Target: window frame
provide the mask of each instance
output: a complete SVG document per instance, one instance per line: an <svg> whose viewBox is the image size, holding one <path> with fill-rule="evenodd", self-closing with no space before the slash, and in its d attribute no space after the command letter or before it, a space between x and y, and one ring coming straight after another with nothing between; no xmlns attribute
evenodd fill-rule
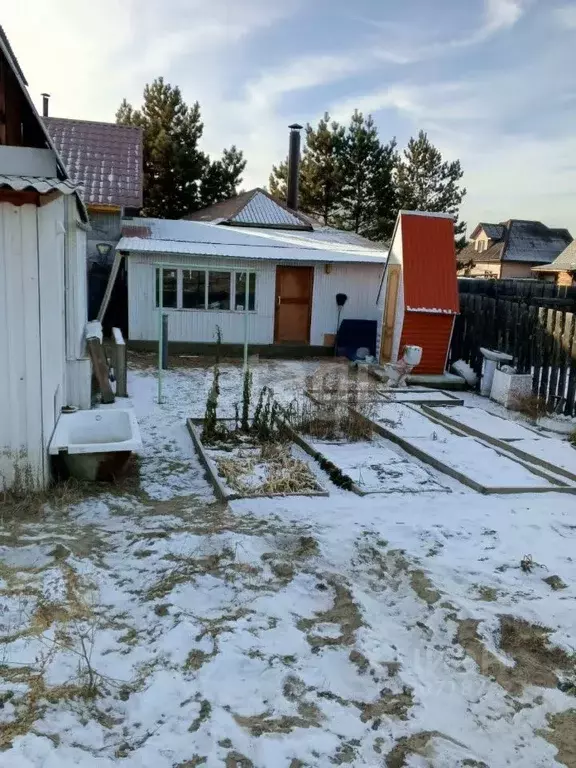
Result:
<svg viewBox="0 0 576 768"><path fill-rule="evenodd" d="M154 265L154 294L155 310L160 309L158 288L160 279L160 272L176 271L176 306L172 307L165 306L162 302L162 311L204 312L211 313L223 312L228 313L243 314L247 312L251 314L258 314L258 272L254 269L240 269L236 267L201 267L194 265L186 265L176 267L172 265L160 265ZM230 274L230 307L226 309L210 309L208 305L209 285L209 272L216 273L225 273ZM185 272L204 272L204 307L183 307L183 282ZM254 281L254 309L236 310L236 288L237 274L248 274L247 285L249 289L252 276Z"/></svg>

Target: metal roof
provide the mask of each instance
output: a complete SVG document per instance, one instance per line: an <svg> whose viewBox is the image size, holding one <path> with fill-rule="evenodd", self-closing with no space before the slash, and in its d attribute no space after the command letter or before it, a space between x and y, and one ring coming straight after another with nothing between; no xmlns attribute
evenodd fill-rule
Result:
<svg viewBox="0 0 576 768"><path fill-rule="evenodd" d="M567 247L552 263L538 266L533 268L534 271L576 271L576 240L573 240Z"/></svg>
<svg viewBox="0 0 576 768"><path fill-rule="evenodd" d="M478 224L484 231L487 237L493 240L498 240L502 238L506 229L502 224L482 223Z"/></svg>
<svg viewBox="0 0 576 768"><path fill-rule="evenodd" d="M8 187L16 191L34 190L41 194L45 194L56 189L63 194L73 194L77 191L75 185L68 180L61 180L57 178L2 175L0 173L0 187Z"/></svg>
<svg viewBox="0 0 576 768"><path fill-rule="evenodd" d="M141 208L143 195L142 178L142 130L138 127L63 118L45 117L44 121L49 132L62 157L72 179L82 190L85 201L89 204L101 204L135 208Z"/></svg>
<svg viewBox="0 0 576 768"><path fill-rule="evenodd" d="M561 253L572 240L570 233L563 229L551 229L539 221L523 220L511 220L507 225L506 246L502 257L502 261L515 261L541 263L550 263Z"/></svg>
<svg viewBox="0 0 576 768"><path fill-rule="evenodd" d="M455 314L459 312L459 295L457 281L453 220L446 218L420 216L408 214L400 214L400 231L402 239L402 256L405 306L415 311L442 312Z"/></svg>
<svg viewBox="0 0 576 768"><path fill-rule="evenodd" d="M223 227L213 224L184 220L140 219L124 219L123 236L117 246L118 250L165 254L193 254L219 257L297 261L386 263L387 251L373 243L368 247L349 240L351 233L341 233L337 230L302 232Z"/></svg>
<svg viewBox="0 0 576 768"><path fill-rule="evenodd" d="M291 210L283 201L275 198L262 188L255 188L191 213L184 217L184 219L233 226L244 226L306 230L312 229L313 223L306 215L298 211Z"/></svg>

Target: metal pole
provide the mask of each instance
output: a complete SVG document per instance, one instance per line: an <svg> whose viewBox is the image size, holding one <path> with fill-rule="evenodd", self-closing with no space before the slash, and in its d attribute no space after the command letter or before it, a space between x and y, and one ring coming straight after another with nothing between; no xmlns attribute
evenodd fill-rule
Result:
<svg viewBox="0 0 576 768"><path fill-rule="evenodd" d="M159 334L158 361L158 404L162 403L162 352L163 330L163 278L164 270L162 266L160 266L158 272L159 285L158 286L158 312Z"/></svg>
<svg viewBox="0 0 576 768"><path fill-rule="evenodd" d="M168 314L164 313L162 316L162 369L167 370L168 368Z"/></svg>
<svg viewBox="0 0 576 768"><path fill-rule="evenodd" d="M249 273L245 272L245 289L244 312L244 373L248 367L248 340L249 336L248 323L248 314L249 292Z"/></svg>

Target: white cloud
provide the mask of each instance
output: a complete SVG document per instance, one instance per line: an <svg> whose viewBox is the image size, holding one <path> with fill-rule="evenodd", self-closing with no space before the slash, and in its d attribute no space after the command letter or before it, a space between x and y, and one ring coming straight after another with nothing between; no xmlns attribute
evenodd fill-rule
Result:
<svg viewBox="0 0 576 768"><path fill-rule="evenodd" d="M573 4L560 7L554 10L554 14L557 24L562 28L572 30L576 30L576 4Z"/></svg>

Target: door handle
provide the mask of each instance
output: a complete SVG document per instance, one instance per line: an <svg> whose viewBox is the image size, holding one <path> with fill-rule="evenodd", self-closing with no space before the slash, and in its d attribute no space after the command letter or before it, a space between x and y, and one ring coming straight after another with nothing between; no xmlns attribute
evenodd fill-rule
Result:
<svg viewBox="0 0 576 768"><path fill-rule="evenodd" d="M281 304L281 296L278 296L277 299L277 306L279 307Z"/></svg>

